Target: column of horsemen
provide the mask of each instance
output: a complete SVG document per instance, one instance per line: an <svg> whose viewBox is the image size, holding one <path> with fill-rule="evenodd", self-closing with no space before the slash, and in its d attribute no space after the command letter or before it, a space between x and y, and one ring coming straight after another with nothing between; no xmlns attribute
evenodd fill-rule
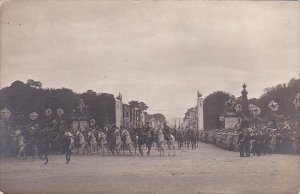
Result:
<svg viewBox="0 0 300 194"><path fill-rule="evenodd" d="M71 153L79 155L97 153L103 155L139 154L143 156L143 150L146 150L148 156L150 153L152 145L153 146L157 147L159 152L163 145L167 145L167 149L173 148L175 156L175 138L177 143L178 149L185 147L195 149L198 145L200 134L198 130L189 129L183 130L179 130L175 128L170 128L165 124L155 128L150 126L149 122L131 127L120 126L119 128L114 125L106 125L102 128L95 125L92 125L83 129L79 127L75 130L72 130L67 127L65 121L61 120L55 120L43 126L37 124L33 124L30 126L17 128L16 131L15 136L20 148L18 155L19 158L25 158L27 154L33 157L38 156L42 158L45 154L46 164L48 161L47 154L55 154L66 153L67 164L69 162Z"/></svg>

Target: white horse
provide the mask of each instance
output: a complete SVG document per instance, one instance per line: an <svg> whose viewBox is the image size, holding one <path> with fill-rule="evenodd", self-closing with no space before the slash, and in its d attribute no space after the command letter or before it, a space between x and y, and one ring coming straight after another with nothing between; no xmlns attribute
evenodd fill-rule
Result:
<svg viewBox="0 0 300 194"><path fill-rule="evenodd" d="M128 131L128 130L125 129L121 134L121 137L124 138L123 145L122 143L123 147L123 155L125 155L125 151L127 151L131 154L129 155L132 155L131 146L132 148L132 143L131 139L130 134Z"/></svg>
<svg viewBox="0 0 300 194"><path fill-rule="evenodd" d="M21 154L23 159L24 158L26 158L25 147L26 149L26 144L25 139L23 135L21 135L22 131L18 129L17 129L16 133L16 137L19 138L18 141L19 146L20 148L18 154L18 158L21 158Z"/></svg>
<svg viewBox="0 0 300 194"><path fill-rule="evenodd" d="M99 145L99 154L100 152L103 156L105 154L105 150L107 146L107 142L105 133L101 131L101 132L98 133Z"/></svg>
<svg viewBox="0 0 300 194"><path fill-rule="evenodd" d="M81 131L77 131L75 137L76 135L77 140L78 139L76 147L77 149L77 154L83 154L85 152L86 142L84 137Z"/></svg>
<svg viewBox="0 0 300 194"><path fill-rule="evenodd" d="M170 157L170 151L172 146L173 152L173 156L175 156L175 138L174 136L170 134L170 140L168 141L164 139L164 135L162 131L162 129L158 129L158 142L157 140L158 151L160 152L160 156L161 156L161 152L163 152L163 157L164 155L164 145L167 145L168 150L168 154Z"/></svg>

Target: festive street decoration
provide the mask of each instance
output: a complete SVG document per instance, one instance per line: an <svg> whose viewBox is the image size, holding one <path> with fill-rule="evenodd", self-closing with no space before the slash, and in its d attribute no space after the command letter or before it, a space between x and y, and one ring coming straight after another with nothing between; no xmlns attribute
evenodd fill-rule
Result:
<svg viewBox="0 0 300 194"><path fill-rule="evenodd" d="M1 110L1 118L6 119L4 120L8 120L11 115L10 109L9 111L7 108L3 108L5 109Z"/></svg>
<svg viewBox="0 0 300 194"><path fill-rule="evenodd" d="M276 112L278 110L279 106L273 99L272 102L271 100L268 106L271 111Z"/></svg>
<svg viewBox="0 0 300 194"><path fill-rule="evenodd" d="M50 116L51 116L53 112L52 109L49 108L45 110L45 115L49 117Z"/></svg>
<svg viewBox="0 0 300 194"><path fill-rule="evenodd" d="M293 104L294 104L296 109L299 111L300 109L300 93L298 93L295 98L293 102Z"/></svg>
<svg viewBox="0 0 300 194"><path fill-rule="evenodd" d="M39 115L35 112L34 112L29 115L31 120L34 121L38 118Z"/></svg>
<svg viewBox="0 0 300 194"><path fill-rule="evenodd" d="M225 121L225 117L224 116L220 116L219 119L222 123L223 122Z"/></svg>
<svg viewBox="0 0 300 194"><path fill-rule="evenodd" d="M57 109L57 114L59 117L60 119L63 114L64 114L64 110L62 108L58 108L60 109Z"/></svg>

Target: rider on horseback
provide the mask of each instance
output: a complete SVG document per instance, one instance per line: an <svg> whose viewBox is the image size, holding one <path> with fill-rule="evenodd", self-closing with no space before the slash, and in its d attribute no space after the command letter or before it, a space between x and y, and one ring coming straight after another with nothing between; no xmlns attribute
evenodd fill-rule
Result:
<svg viewBox="0 0 300 194"><path fill-rule="evenodd" d="M167 141L169 141L171 138L170 134L171 135L170 129L165 123L164 125L163 133L164 135L164 139Z"/></svg>

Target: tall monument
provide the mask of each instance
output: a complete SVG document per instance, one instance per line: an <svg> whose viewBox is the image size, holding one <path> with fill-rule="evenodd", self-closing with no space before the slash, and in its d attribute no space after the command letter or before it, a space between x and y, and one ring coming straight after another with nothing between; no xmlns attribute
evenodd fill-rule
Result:
<svg viewBox="0 0 300 194"><path fill-rule="evenodd" d="M201 93L200 94L198 90L197 95L197 112L198 116L197 114L198 120L198 130L204 130L204 123L203 108L203 102L204 100Z"/></svg>
<svg viewBox="0 0 300 194"><path fill-rule="evenodd" d="M116 98L115 103L116 101L115 108L115 119L116 127L120 128L121 124L122 126L123 120L123 109L122 96L119 92L119 96Z"/></svg>
<svg viewBox="0 0 300 194"><path fill-rule="evenodd" d="M85 104L83 99L80 99L78 107L77 105L73 111L73 116L71 117L72 123L72 130L79 130L83 131L89 128L89 121L90 117L89 112L88 110L89 106Z"/></svg>

